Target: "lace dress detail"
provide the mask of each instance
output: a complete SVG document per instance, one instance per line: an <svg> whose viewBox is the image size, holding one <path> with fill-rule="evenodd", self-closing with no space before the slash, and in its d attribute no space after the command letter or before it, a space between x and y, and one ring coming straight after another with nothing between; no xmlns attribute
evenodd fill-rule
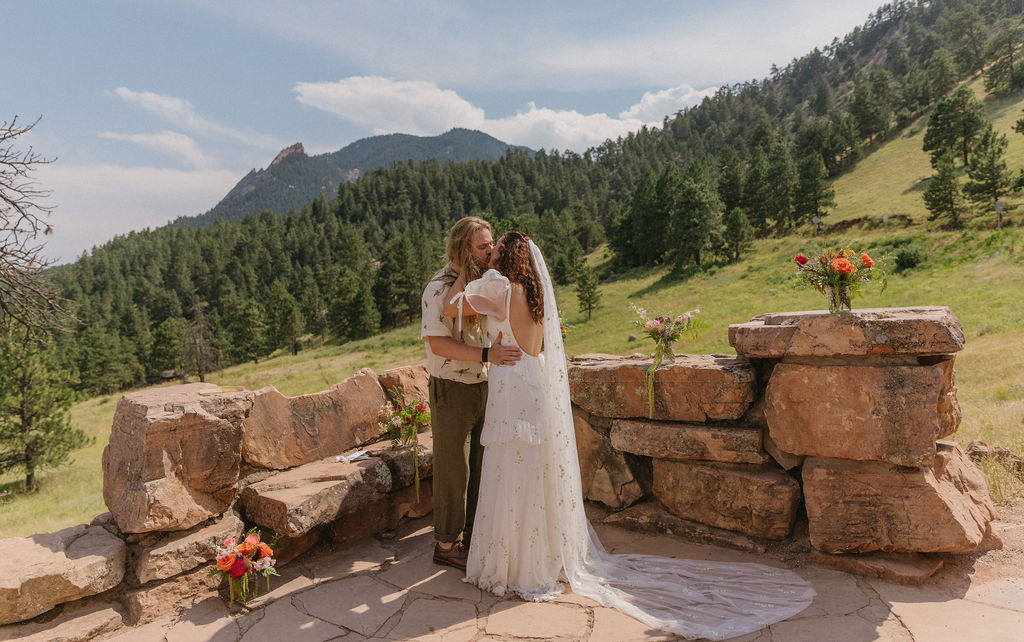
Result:
<svg viewBox="0 0 1024 642"><path fill-rule="evenodd" d="M531 241L530 248L544 287L544 353L537 358L526 354L515 366L490 368L488 401L482 439L485 446L479 499L465 580L499 596L511 592L528 601L550 600L562 592L566 581L573 591L633 617L650 626L689 638L725 639L749 633L797 614L810 604L815 591L793 571L762 565L668 558L649 555L608 553L598 540L584 514L579 464L569 395L566 363L553 287L540 251ZM488 310L488 329L502 334L504 344L517 345L509 321L510 286L499 273L491 271L467 286L465 297L477 311Z"/></svg>

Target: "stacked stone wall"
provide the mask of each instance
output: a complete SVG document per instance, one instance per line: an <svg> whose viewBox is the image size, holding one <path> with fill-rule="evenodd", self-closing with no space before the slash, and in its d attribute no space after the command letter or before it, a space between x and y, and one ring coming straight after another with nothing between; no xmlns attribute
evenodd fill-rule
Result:
<svg viewBox="0 0 1024 642"><path fill-rule="evenodd" d="M865 553L971 552L989 535L994 511L981 475L957 444L940 440L956 431L960 418L952 364L964 341L960 324L946 307L860 310L840 315L809 312L763 315L729 328L729 339L738 356L684 355L656 370L654 415L649 418L646 375L650 358L582 354L568 365L584 496L614 511L604 521L755 551L793 536L794 525L806 517L809 541L820 564ZM375 416L393 388L401 385L408 398L426 399L427 375L422 365L376 374L367 368L323 392L289 398L270 386L258 391L222 392L198 383L125 394L119 403L103 459L104 499L110 511L88 525L0 542L0 625L51 615L56 605L78 603L69 611L86 613L95 632L153 621L219 589L220 577L207 574L218 543L255 525L266 538L281 536L274 555L282 566L323 540L339 544L395 528L402 519L431 513L432 440L429 431L419 434L419 493L415 489L412 451L380 440ZM878 572L875 559L842 568ZM355 462L337 456L366 449L366 458Z"/></svg>

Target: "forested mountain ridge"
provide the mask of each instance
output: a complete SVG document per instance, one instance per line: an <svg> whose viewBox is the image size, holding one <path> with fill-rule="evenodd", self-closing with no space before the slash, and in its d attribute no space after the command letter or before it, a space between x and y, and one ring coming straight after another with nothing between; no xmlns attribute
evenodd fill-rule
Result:
<svg viewBox="0 0 1024 642"><path fill-rule="evenodd" d="M558 283L573 281L582 255L607 239L617 268L667 263L684 267L741 256L746 238L805 230L814 215L828 223L831 181L953 92L959 83L984 71L987 91L1010 95L1021 90L1017 74L993 75L1007 55L989 45L1020 23L1021 4L992 0L887 3L853 32L782 67L772 66L770 77L722 88L697 106L665 118L663 124L608 141L583 153L509 149L499 160L397 162L372 171L280 216L266 210L235 223L223 220L201 229L167 227L120 237L54 273L55 280L84 323L75 333L59 338L64 356L80 371L83 391L106 392L152 380L163 370L201 372L220 364L258 359L279 348L298 350L309 338L353 339L405 324L418 316L423 283L440 266L444 233L461 215L482 214L494 222L497 232L513 227L526 230L543 248Z"/></svg>
<svg viewBox="0 0 1024 642"><path fill-rule="evenodd" d="M442 162L465 162L478 159L496 161L512 146L482 132L460 128L456 128L437 136L418 136L406 134L379 135L358 140L334 152L308 156L300 142L281 151L266 169L252 169L212 210L200 215L177 218L171 225L182 227L199 227L220 219L239 221L247 214L255 214L267 209L282 214L305 205L323 194L334 197L341 182L350 182L376 168L386 166L396 161L421 161L436 159ZM531 154L532 150L520 148Z"/></svg>

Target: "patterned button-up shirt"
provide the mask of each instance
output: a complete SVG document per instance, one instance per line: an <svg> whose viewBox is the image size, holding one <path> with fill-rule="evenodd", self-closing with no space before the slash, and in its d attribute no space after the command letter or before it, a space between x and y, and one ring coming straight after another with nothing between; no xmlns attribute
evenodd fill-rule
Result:
<svg viewBox="0 0 1024 642"><path fill-rule="evenodd" d="M433 276L427 285L421 300L421 335L426 347L426 369L431 376L467 383L478 383L487 380L487 365L476 361L461 361L444 358L433 353L426 338L432 336L445 336L475 347L482 347L490 345L486 330L486 316L478 315L479 324L468 324L463 320L461 331L457 330L457 319L443 316L442 311L450 290L459 275L448 266Z"/></svg>

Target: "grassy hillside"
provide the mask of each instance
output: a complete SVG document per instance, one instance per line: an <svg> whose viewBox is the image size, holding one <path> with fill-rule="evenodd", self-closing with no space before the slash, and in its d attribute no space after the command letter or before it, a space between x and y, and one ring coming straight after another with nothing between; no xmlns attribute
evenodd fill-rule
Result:
<svg viewBox="0 0 1024 642"><path fill-rule="evenodd" d="M792 255L814 250L822 241L869 252L890 274L886 290L868 283L854 307L949 305L963 324L968 343L956 362L958 397L964 413L961 429L952 437L963 444L978 438L1024 454L1024 300L1024 230L1014 209L1021 197L1007 199L1010 226L996 233L991 217L973 219L965 232L942 231L929 224L921 199L922 180L931 174L927 156L921 149L924 120L883 144L852 171L836 180L837 209L825 222L832 223L867 217L874 220L826 239L809 233L758 241L742 261L674 275L658 269L612 275L601 284L601 306L589 321L577 312L574 292L568 287L558 294L563 318L571 326L567 339L567 353L602 352L623 354L652 351L652 343L628 338L638 334L628 304L633 301L652 312L681 312L698 306L710 328L698 341L682 350L695 353L734 353L727 341L727 326L766 312L825 308L824 298L793 275ZM74 463L61 470L42 473L39 492L27 497L13 492L0 497L0 538L49 531L87 521L102 511L100 458L119 394L82 401L73 408L73 422L97 438L96 444L75 454ZM417 323L364 341L321 347L226 369L209 378L216 383L258 389L270 383L289 396L322 390L366 366L378 371L423 360ZM1022 101L1018 98L985 101L998 129L1010 137L1010 167L1024 167L1024 137L1012 132L1012 123L1020 116ZM1008 502L1022 495L1022 484L993 465L983 468L994 497ZM897 249L916 246L923 262L899 275L891 271ZM0 476L0 493L18 489L18 476ZM910 216L909 226L895 220L880 224L883 214ZM608 259L601 249L588 259L598 267Z"/></svg>
<svg viewBox="0 0 1024 642"><path fill-rule="evenodd" d="M854 170L837 178L834 184L836 195L836 208L824 221L829 224L865 217L880 220L884 216L908 216L918 223L925 223L929 214L924 205L922 194L927 185L927 180L933 173L928 154L921 150L928 118L926 113L905 130L881 144L866 157L859 162ZM980 77L969 84L985 107L986 117L991 120L996 131L1007 136L1009 143L1006 157L1012 172L1024 167L1024 136L1013 131L1014 124L1022 115L1024 103L1019 93L1006 97L986 97L983 90L983 82ZM1013 216L1015 211L1024 200L1024 194L1007 196L1005 216ZM994 213L986 221L994 225Z"/></svg>

